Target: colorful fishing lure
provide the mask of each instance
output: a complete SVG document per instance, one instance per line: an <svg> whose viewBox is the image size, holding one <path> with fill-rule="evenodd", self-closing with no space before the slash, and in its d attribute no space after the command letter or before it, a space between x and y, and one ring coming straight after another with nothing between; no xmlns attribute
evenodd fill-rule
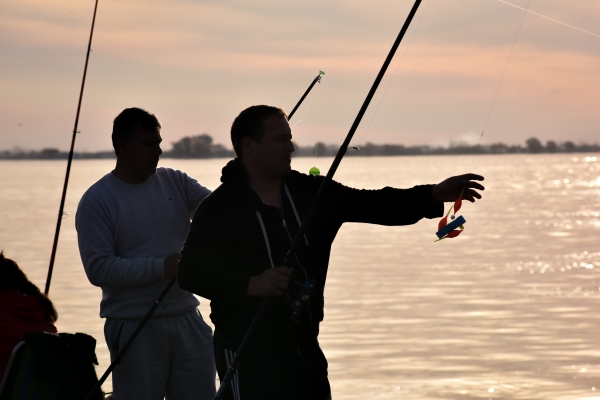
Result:
<svg viewBox="0 0 600 400"><path fill-rule="evenodd" d="M464 188L460 196L454 203L447 213L438 224L438 232L435 233L438 238L435 242L437 242L446 238L452 238L456 237L464 231L464 224L466 223L466 219L462 216L456 217L456 213L461 209L462 205L462 197L464 192ZM452 221L448 224L448 219L449 215Z"/></svg>

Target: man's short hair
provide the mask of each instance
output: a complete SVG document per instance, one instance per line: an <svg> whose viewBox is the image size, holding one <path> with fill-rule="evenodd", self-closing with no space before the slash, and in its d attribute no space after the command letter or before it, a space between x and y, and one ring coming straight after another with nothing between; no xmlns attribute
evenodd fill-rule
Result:
<svg viewBox="0 0 600 400"><path fill-rule="evenodd" d="M282 108L264 105L256 105L243 110L235 119L231 128L231 139L234 150L238 158L242 159L242 139L247 136L260 144L264 133L264 120L272 117L281 117L287 119L287 115Z"/></svg>
<svg viewBox="0 0 600 400"><path fill-rule="evenodd" d="M112 134L112 142L115 152L118 156L117 141L122 140L126 142L131 142L138 128L145 131L153 131L162 127L155 115L141 108L134 107L125 109L114 119Z"/></svg>

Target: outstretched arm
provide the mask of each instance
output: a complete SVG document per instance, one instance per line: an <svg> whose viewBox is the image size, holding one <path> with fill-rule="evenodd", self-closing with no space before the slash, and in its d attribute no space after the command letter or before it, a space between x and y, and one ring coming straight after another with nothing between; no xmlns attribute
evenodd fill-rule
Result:
<svg viewBox="0 0 600 400"><path fill-rule="evenodd" d="M338 217L339 222L361 222L392 226L413 224L424 218L434 218L443 216L443 203L454 201L462 194L464 199L471 201L482 197L476 190L484 190L483 186L473 181L484 180L482 176L473 173L449 178L436 185L422 185L407 189L399 189L388 187L377 190L360 190L346 187L338 183L334 184L330 205L333 211Z"/></svg>

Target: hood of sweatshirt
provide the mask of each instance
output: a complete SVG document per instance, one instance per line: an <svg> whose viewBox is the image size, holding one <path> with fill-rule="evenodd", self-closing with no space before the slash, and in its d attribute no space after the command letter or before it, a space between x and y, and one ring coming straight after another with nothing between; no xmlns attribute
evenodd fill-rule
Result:
<svg viewBox="0 0 600 400"><path fill-rule="evenodd" d="M220 179L222 183L233 182L247 182L248 177L246 170L241 161L237 157L227 163L222 169L222 174Z"/></svg>

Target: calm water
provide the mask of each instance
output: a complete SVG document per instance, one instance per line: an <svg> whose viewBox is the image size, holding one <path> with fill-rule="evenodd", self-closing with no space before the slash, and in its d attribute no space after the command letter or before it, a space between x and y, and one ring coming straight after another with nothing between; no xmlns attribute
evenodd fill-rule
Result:
<svg viewBox="0 0 600 400"><path fill-rule="evenodd" d="M600 340L598 312L600 308L600 156L580 155L501 156L476 156L472 170L486 176L485 198L479 203L465 205L466 232L456 239L433 243L437 222L426 220L409 227L389 227L349 224L342 229L335 242L326 292L326 311L320 339L330 363L330 375L335 399L600 399ZM66 162L47 161L0 161L0 247L20 264L40 287L44 285ZM65 209L72 215L64 220L50 295L59 309L59 331L86 332L98 338L99 374L108 366L108 353L102 333L103 321L98 316L101 292L87 281L78 255L74 218L77 202L85 190L114 166L111 160L75 160ZM370 189L385 186L409 187L418 183L434 183L450 175L467 172L473 158L469 156L353 158L345 160L335 179L352 186ZM184 170L209 187L216 188L224 160L162 160L162 165ZM304 172L315 163L314 159L295 159L294 167ZM330 165L330 159L316 160L322 171ZM208 316L208 301L202 301L202 313Z"/></svg>

